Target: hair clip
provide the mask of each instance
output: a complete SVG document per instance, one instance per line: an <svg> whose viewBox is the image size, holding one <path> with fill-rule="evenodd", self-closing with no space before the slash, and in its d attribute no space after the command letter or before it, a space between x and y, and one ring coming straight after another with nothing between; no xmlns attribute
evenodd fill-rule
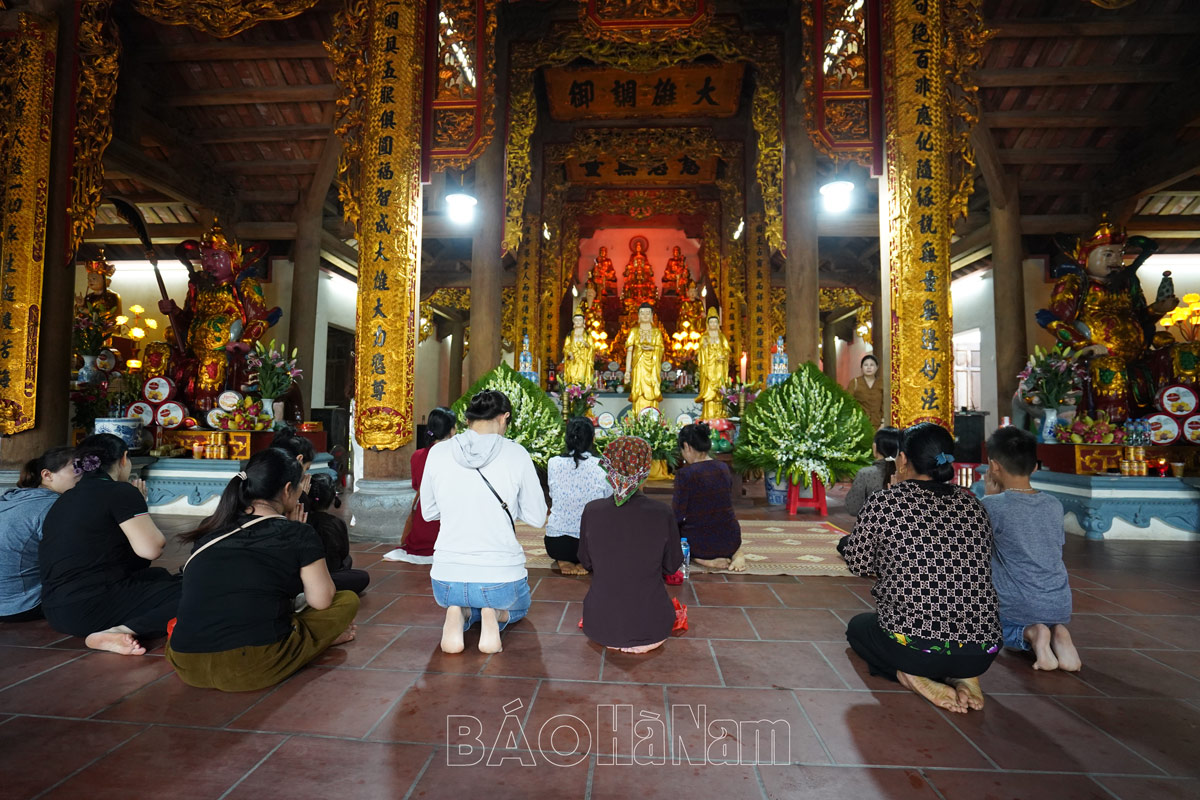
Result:
<svg viewBox="0 0 1200 800"><path fill-rule="evenodd" d="M953 454L947 453L939 453L936 458L936 464L941 465L953 463L954 458Z"/></svg>
<svg viewBox="0 0 1200 800"><path fill-rule="evenodd" d="M242 471L239 471L235 476L239 478L243 481L248 480L246 472Z"/></svg>
<svg viewBox="0 0 1200 800"><path fill-rule="evenodd" d="M884 460L888 462L895 462L895 459L896 460L894 456L888 456L884 457Z"/></svg>

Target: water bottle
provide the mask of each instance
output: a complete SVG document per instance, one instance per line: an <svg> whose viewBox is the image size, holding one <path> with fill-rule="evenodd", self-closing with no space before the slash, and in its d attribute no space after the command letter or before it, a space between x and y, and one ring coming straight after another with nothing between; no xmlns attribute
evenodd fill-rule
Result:
<svg viewBox="0 0 1200 800"><path fill-rule="evenodd" d="M683 555L682 573L685 580L689 577L690 569L690 546L686 537L681 539L681 547Z"/></svg>

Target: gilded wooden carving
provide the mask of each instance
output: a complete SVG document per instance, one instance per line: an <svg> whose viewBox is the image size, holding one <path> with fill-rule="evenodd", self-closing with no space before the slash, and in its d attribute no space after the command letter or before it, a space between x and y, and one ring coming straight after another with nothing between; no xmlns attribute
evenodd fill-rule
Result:
<svg viewBox="0 0 1200 800"><path fill-rule="evenodd" d="M225 0L133 0L133 8L144 16L164 24L175 25L184 25L220 38L230 38L264 21L286 19L297 16L317 4L318 0L240 0L236 3Z"/></svg>
<svg viewBox="0 0 1200 800"><path fill-rule="evenodd" d="M72 169L72 191L68 215L70 220L71 252L77 250L87 232L94 226L96 212L101 202L104 174L102 161L104 152L113 136L112 113L117 86L120 45L119 32L110 15L113 0L89 0L81 3L76 47L79 58L79 77L76 89L76 124L74 136L74 163Z"/></svg>

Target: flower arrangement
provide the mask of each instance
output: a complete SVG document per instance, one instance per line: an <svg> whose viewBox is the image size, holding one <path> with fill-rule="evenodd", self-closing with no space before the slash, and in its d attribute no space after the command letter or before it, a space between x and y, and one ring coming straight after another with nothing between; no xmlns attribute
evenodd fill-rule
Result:
<svg viewBox="0 0 1200 800"><path fill-rule="evenodd" d="M76 390L70 394L70 399L74 406L72 421L73 426L90 432L97 418L102 416L108 412L109 407L108 386L106 382L91 384L80 384Z"/></svg>
<svg viewBox="0 0 1200 800"><path fill-rule="evenodd" d="M665 461L672 470L678 463L678 433L680 428L658 414L645 412L639 415L627 412L610 431L597 430L597 448L601 454L609 442L621 436L631 436L643 439L651 445L653 459Z"/></svg>
<svg viewBox="0 0 1200 800"><path fill-rule="evenodd" d="M747 409L757 398L760 385L756 382L743 383L734 381L721 390L724 402L729 411L730 416L738 416L746 410L742 406L743 400Z"/></svg>
<svg viewBox="0 0 1200 800"><path fill-rule="evenodd" d="M104 347L105 343L116 327L104 308L97 304L87 302L79 296L75 304L72 325L72 345L75 352L82 356L95 356Z"/></svg>
<svg viewBox="0 0 1200 800"><path fill-rule="evenodd" d="M297 359L298 349L293 349L290 358L287 357L286 345L282 344L277 345L273 339L267 347L256 341L253 352L247 354L247 363L251 370L250 380L258 385L259 392L264 399L271 400L281 397L301 375Z"/></svg>
<svg viewBox="0 0 1200 800"><path fill-rule="evenodd" d="M568 417L585 417L590 416L590 410L596 405L595 388L581 384L567 384L562 393L550 393L550 397L556 401L561 401L564 411Z"/></svg>
<svg viewBox="0 0 1200 800"><path fill-rule="evenodd" d="M1122 427L1113 424L1105 412L1098 412L1095 418L1085 415L1075 417L1071 422L1059 424L1054 431L1056 442L1064 444L1123 444L1127 434Z"/></svg>
<svg viewBox="0 0 1200 800"><path fill-rule="evenodd" d="M850 394L823 373L811 362L805 362L784 382L762 391L743 416L734 452L734 467L740 470L777 470L781 479L785 476L795 483L808 486L813 473L827 486L844 477L852 477L860 468L870 464L873 429L861 407Z"/></svg>
<svg viewBox="0 0 1200 800"><path fill-rule="evenodd" d="M1066 405L1074 405L1081 395L1086 371L1076 358L1077 354L1060 343L1048 351L1037 345L1025 367L1017 376L1020 382L1018 390L1026 403L1047 408L1055 408Z"/></svg>
<svg viewBox="0 0 1200 800"><path fill-rule="evenodd" d="M561 411L542 389L503 363L477 380L451 407L462 426L466 426L465 409L474 395L486 389L500 391L508 397L514 408L507 434L508 438L524 447L536 465L545 468L550 458L561 454L564 446L564 423Z"/></svg>

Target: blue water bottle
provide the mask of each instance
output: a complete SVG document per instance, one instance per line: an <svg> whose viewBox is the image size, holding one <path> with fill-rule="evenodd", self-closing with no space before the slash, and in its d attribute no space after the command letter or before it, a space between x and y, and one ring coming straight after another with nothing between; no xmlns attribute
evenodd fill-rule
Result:
<svg viewBox="0 0 1200 800"><path fill-rule="evenodd" d="M690 546L686 537L681 538L681 546L683 557L682 573L685 580L689 577L690 569Z"/></svg>

